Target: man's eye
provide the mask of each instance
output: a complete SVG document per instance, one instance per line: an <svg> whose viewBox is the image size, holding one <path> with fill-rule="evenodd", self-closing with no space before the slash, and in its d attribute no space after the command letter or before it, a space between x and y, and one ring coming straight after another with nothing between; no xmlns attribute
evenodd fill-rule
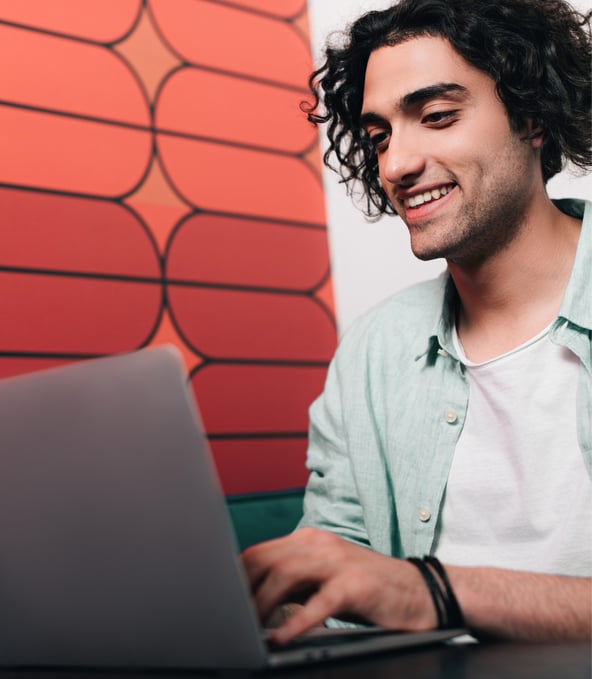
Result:
<svg viewBox="0 0 592 679"><path fill-rule="evenodd" d="M437 125L440 124L444 124L452 121L458 112L458 110L448 110L444 111L439 111L435 112L425 115L422 119L422 123Z"/></svg>
<svg viewBox="0 0 592 679"><path fill-rule="evenodd" d="M381 150L386 147L388 140L388 132L378 132L369 135L370 140L372 144L376 150Z"/></svg>

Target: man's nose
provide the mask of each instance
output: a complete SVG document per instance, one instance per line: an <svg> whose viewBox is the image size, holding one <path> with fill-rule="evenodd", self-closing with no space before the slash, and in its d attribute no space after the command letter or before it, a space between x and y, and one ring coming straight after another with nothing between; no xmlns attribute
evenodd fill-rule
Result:
<svg viewBox="0 0 592 679"><path fill-rule="evenodd" d="M410 138L403 140L392 137L390 141L389 145L379 162L382 179L390 184L404 186L413 183L417 178L425 170L425 155L415 141Z"/></svg>

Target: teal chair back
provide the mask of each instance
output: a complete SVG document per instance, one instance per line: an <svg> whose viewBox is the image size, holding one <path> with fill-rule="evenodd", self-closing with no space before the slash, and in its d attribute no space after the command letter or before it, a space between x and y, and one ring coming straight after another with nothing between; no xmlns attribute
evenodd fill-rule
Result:
<svg viewBox="0 0 592 679"><path fill-rule="evenodd" d="M302 502L304 493L303 489L267 493L232 496L227 496L227 504L240 550L260 542L288 534L295 528L302 515Z"/></svg>

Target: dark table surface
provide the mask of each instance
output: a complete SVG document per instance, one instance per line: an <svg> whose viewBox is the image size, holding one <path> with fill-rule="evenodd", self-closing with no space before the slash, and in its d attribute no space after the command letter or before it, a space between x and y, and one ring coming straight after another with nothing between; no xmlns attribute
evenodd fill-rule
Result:
<svg viewBox="0 0 592 679"><path fill-rule="evenodd" d="M592 678L591 643L554 643L536 644L497 642L489 643L456 645L442 644L421 648L392 652L376 656L255 674L237 672L225 673L226 677L283 677L287 679L389 679L397 678L428 679L588 679ZM211 673L189 672L122 672L40 670L0 670L0 679L55 679L62 676L77 679L84 677L107 677L111 679L150 677L154 678L205 677L221 676Z"/></svg>

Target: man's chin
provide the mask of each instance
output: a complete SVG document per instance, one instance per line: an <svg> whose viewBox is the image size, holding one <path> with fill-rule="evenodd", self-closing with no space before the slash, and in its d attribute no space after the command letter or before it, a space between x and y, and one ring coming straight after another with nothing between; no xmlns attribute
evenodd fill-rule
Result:
<svg viewBox="0 0 592 679"><path fill-rule="evenodd" d="M430 261L446 257L446 253L444 248L438 248L433 246L414 244L412 240L411 249L416 258L422 261Z"/></svg>
<svg viewBox="0 0 592 679"><path fill-rule="evenodd" d="M409 232L411 251L417 259L424 261L429 261L444 257L447 249L445 243L438 242L437 235L443 231L442 227L438 228L428 220L421 223L406 224Z"/></svg>

